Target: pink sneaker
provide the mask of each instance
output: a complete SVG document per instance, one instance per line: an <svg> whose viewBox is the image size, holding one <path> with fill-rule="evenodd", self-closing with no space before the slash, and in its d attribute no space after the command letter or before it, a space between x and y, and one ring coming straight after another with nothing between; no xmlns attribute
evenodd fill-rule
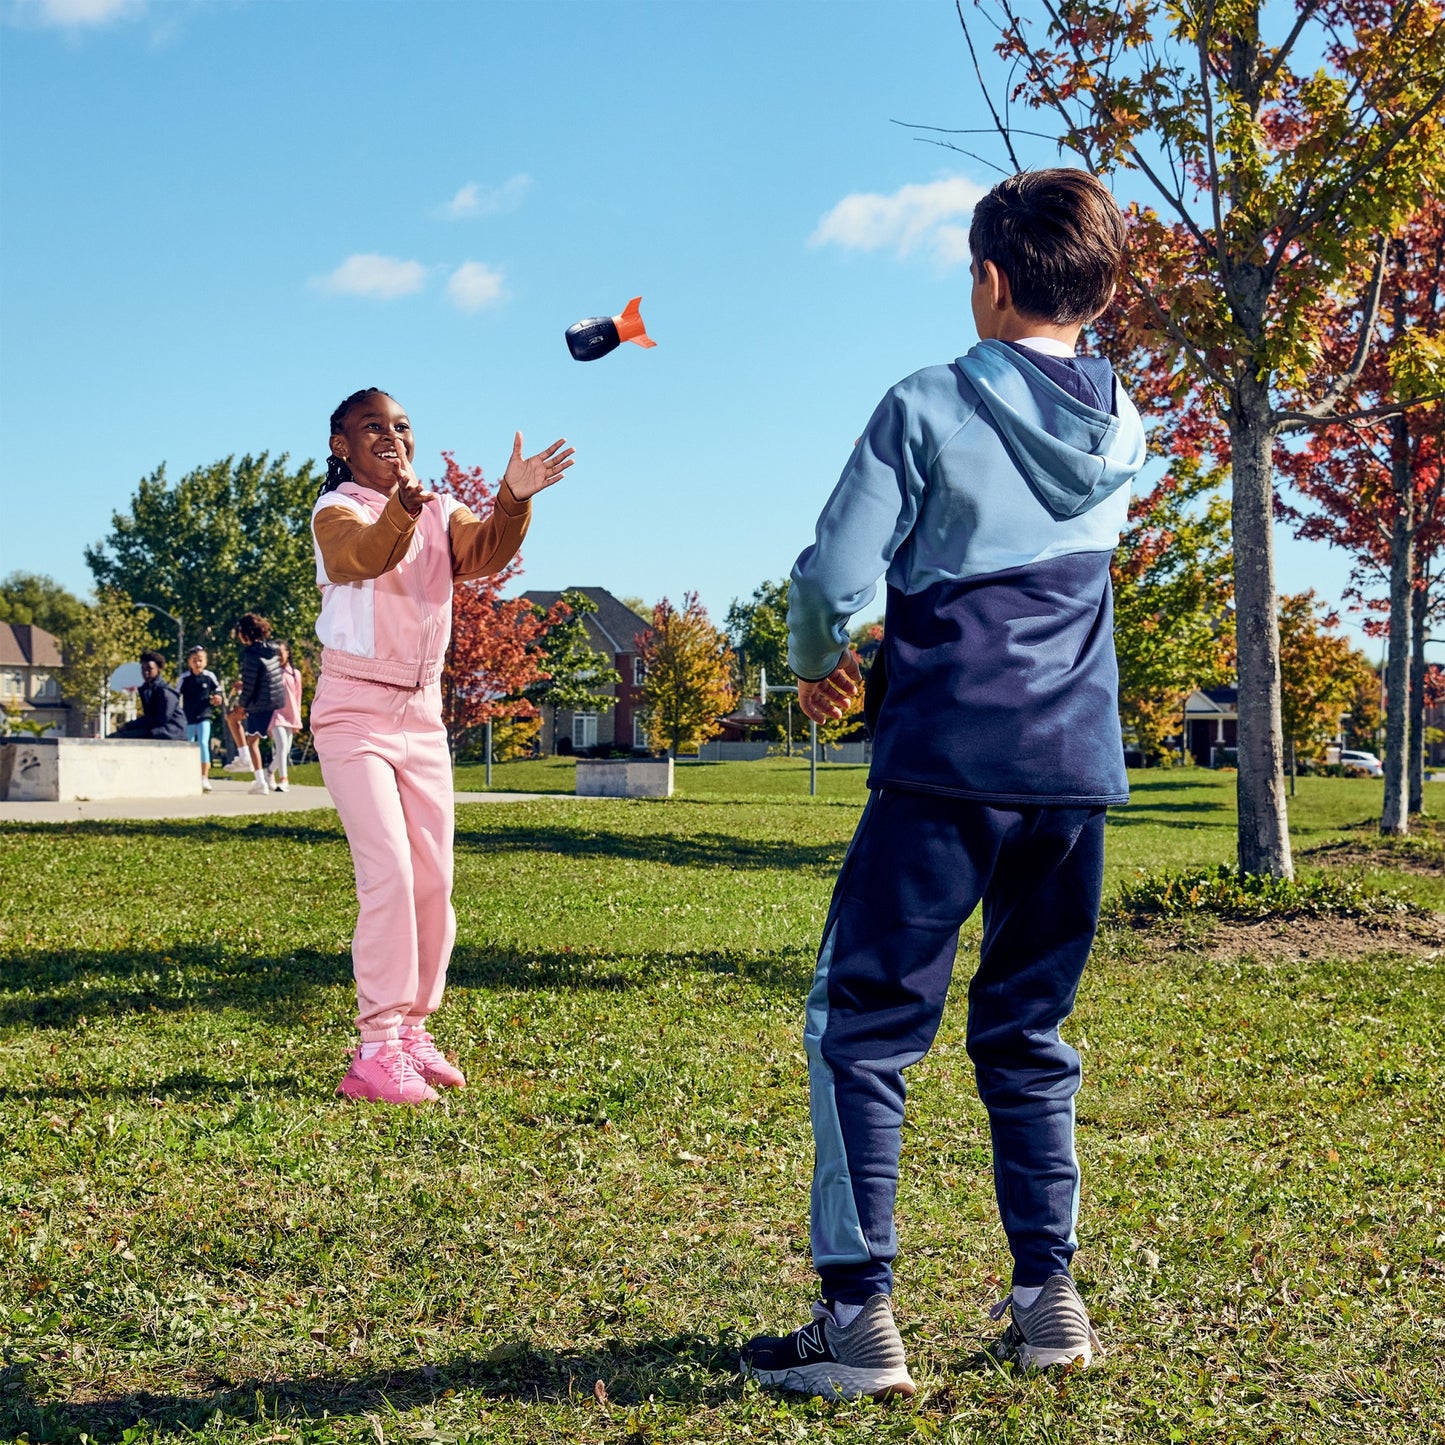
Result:
<svg viewBox="0 0 1445 1445"><path fill-rule="evenodd" d="M337 1094L351 1098L401 1104L434 1101L439 1097L418 1071L399 1040L392 1040L385 1043L379 1052L370 1059L363 1059L360 1047L355 1050L347 1073L338 1087Z"/></svg>
<svg viewBox="0 0 1445 1445"><path fill-rule="evenodd" d="M424 1028L415 1027L402 1036L402 1045L408 1056L413 1067L429 1085L445 1088L466 1088L466 1080L461 1071L445 1057L435 1044L433 1038Z"/></svg>

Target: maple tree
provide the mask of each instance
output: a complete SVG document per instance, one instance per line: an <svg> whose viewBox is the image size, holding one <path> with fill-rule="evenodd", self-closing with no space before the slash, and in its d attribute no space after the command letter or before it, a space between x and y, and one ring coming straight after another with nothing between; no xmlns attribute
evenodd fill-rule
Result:
<svg viewBox="0 0 1445 1445"><path fill-rule="evenodd" d="M1345 404L1355 420L1316 428L1300 446L1276 448L1276 463L1301 498L1302 506L1287 502L1280 507L1302 537L1323 540L1354 555L1349 596L1374 616L1366 629L1388 637L1387 696L1409 705L1391 706L1387 717L1385 798L1381 819L1382 832L1398 834L1407 831L1408 814L1422 808L1426 674L1425 646L1445 549L1445 469L1440 462L1445 410L1437 401L1389 415L1376 414L1417 366L1420 353L1439 349L1445 324L1445 205L1431 196L1392 243L1377 324L1377 340ZM1349 342L1337 315L1325 314L1320 325L1322 351L1337 358ZM1383 583L1384 599L1371 593Z"/></svg>
<svg viewBox="0 0 1445 1445"><path fill-rule="evenodd" d="M456 584L453 594L452 627L442 679L443 717L454 754L470 732L494 719L532 719L538 711L524 693L544 676L538 646L552 618L524 598L503 599L501 592L522 573L520 553L497 574ZM481 467L461 468L451 452L442 452L446 470L434 489L454 497L485 519L495 504L495 488L486 482Z"/></svg>
<svg viewBox="0 0 1445 1445"><path fill-rule="evenodd" d="M1220 494L1221 475L1180 462L1148 492L1131 500L1129 522L1111 563L1121 726L1147 758L1165 753L1168 737L1180 730L1183 703L1194 689L1226 685L1233 674L1234 644L1228 505Z"/></svg>
<svg viewBox="0 0 1445 1445"><path fill-rule="evenodd" d="M1322 611L1317 594L1311 589L1301 593L1282 596L1279 603L1279 627L1281 643L1282 721L1288 749L1290 793L1294 795L1299 754L1314 752L1338 736L1341 717L1364 687L1376 680L1368 661L1338 630L1339 618L1333 611Z"/></svg>
<svg viewBox="0 0 1445 1445"><path fill-rule="evenodd" d="M717 719L732 708L737 698L734 655L725 634L715 627L696 593L685 593L681 608L675 607L666 596L654 606L650 630L637 638L646 669L641 692L650 744L675 756L681 748L692 748L721 731Z"/></svg>
<svg viewBox="0 0 1445 1445"><path fill-rule="evenodd" d="M1134 172L1149 186L1156 204L1128 207L1130 238L1116 326L1127 347L1114 358L1125 374L1164 378L1140 408L1182 445L1191 445L1191 421L1171 414L1200 402L1194 457L1231 469L1239 696L1239 862L1243 872L1293 876L1284 788L1278 627L1272 537L1275 491L1272 454L1279 437L1349 414L1345 405L1374 341L1390 240L1445 176L1440 117L1445 101L1445 25L1438 0L1302 0L1269 12L1258 0L1184 0L1161 14L1151 0L1044 0L1028 15L1023 0L1000 0L977 13L995 30L995 48L1017 76L1001 109L984 88L995 126L1014 170L1024 169L1016 147L1038 133L1013 124L1012 105L1043 116L1051 129L1041 137L1098 175ZM1330 371L1319 346L1318 311L1327 303L1356 318L1343 370ZM1436 386L1439 358L1422 351L1390 410ZM960 0L957 9L971 53L974 42Z"/></svg>

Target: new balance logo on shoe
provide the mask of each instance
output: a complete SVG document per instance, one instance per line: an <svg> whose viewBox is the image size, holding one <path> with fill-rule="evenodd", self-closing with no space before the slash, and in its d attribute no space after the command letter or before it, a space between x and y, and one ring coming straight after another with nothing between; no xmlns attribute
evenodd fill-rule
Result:
<svg viewBox="0 0 1445 1445"><path fill-rule="evenodd" d="M829 1352L822 1336L822 1322L816 1322L797 1331L797 1354L802 1362L810 1358L821 1359L826 1358Z"/></svg>

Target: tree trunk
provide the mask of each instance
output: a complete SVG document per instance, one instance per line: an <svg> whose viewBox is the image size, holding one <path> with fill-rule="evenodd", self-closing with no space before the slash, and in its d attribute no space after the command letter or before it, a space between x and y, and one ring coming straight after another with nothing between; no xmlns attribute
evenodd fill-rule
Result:
<svg viewBox="0 0 1445 1445"><path fill-rule="evenodd" d="M1279 635L1273 559L1272 431L1267 388L1249 374L1238 385L1230 415L1232 459L1232 503L1238 668L1238 860L1242 873L1294 877L1283 774L1284 750L1281 716Z"/></svg>
<svg viewBox="0 0 1445 1445"><path fill-rule="evenodd" d="M1411 607L1411 647L1412 651L1410 697L1409 796L1409 814L1419 814L1424 811L1423 804L1425 705L1425 675L1427 666L1425 652L1429 595L1425 587L1417 586L1412 596Z"/></svg>
<svg viewBox="0 0 1445 1445"><path fill-rule="evenodd" d="M1391 540L1389 632L1386 674L1386 736L1384 765L1385 785L1380 831L1385 835L1403 836L1408 833L1408 789L1410 713L1411 606L1414 588L1414 536L1413 495L1407 457L1397 438L1391 465L1396 507ZM1403 430L1401 417L1391 423L1394 434Z"/></svg>

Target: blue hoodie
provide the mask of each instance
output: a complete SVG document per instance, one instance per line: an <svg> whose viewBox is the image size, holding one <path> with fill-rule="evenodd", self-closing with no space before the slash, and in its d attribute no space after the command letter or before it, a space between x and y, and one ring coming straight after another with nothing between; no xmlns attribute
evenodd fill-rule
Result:
<svg viewBox="0 0 1445 1445"><path fill-rule="evenodd" d="M788 619L790 665L800 678L818 680L833 670L847 645L847 620L871 602L881 574L888 583L883 654L888 686L876 727L870 787L896 786L998 803L1100 805L1128 801L1118 714L1109 563L1128 514L1128 484L1144 464L1145 442L1140 416L1119 386L1061 386L1059 362L998 341L983 341L951 365L925 368L893 387L875 410L819 520L815 539L793 568ZM1112 393L1112 411L1085 401ZM1063 367L1101 367L1101 363L1076 361Z"/></svg>

